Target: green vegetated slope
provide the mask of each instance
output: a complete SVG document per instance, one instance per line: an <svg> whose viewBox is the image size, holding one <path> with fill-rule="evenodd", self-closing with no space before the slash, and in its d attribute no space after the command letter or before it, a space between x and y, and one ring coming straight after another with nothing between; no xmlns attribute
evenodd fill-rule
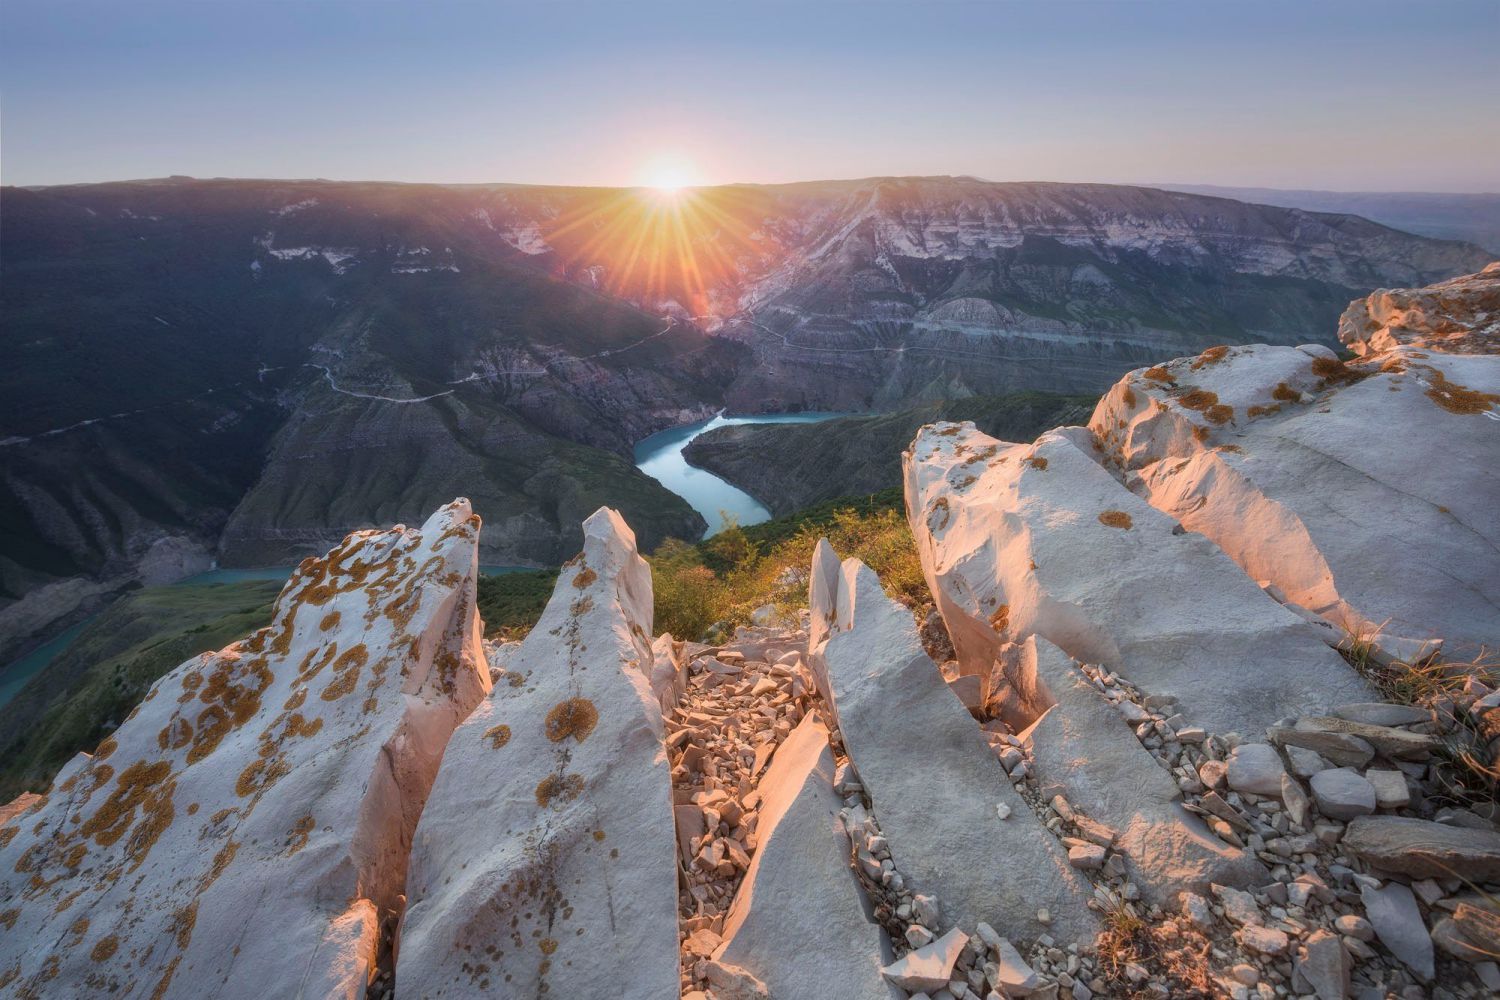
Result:
<svg viewBox="0 0 1500 1000"><path fill-rule="evenodd" d="M1028 441L1050 427L1086 422L1095 402L1094 397L1023 392L1004 395L947 400L887 414L844 418L815 424L739 425L714 429L693 440L683 452L691 464L707 469L756 497L776 514L787 514L836 497L876 492L897 485L901 476L901 454L921 426L940 420L972 421L984 432L1002 440Z"/></svg>
<svg viewBox="0 0 1500 1000"><path fill-rule="evenodd" d="M282 584L261 580L209 585L155 587L138 590L117 601L88 625L75 641L0 710L0 802L26 790L39 790L79 750L91 750L126 717L160 676L196 654L221 648L270 623L273 602Z"/></svg>

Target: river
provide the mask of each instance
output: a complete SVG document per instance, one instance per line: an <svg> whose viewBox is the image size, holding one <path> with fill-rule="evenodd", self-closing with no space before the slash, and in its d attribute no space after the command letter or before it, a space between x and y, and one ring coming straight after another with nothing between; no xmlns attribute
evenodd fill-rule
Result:
<svg viewBox="0 0 1500 1000"><path fill-rule="evenodd" d="M706 431L725 426L746 424L812 423L849 415L835 412L810 412L731 417L720 414L711 419L666 430L643 439L635 445L634 455L636 467L688 502L709 523L704 537L715 535L726 526L726 515L741 527L770 520L770 511L748 494L710 472L690 465L683 456L683 450L690 441Z"/></svg>
<svg viewBox="0 0 1500 1000"><path fill-rule="evenodd" d="M637 442L633 453L637 467L688 502L709 523L704 537L715 535L726 526L725 514L741 526L769 521L771 512L755 499L714 474L687 464L682 451L695 436L718 427L742 424L811 423L848 415L830 412L811 412L732 417L721 416L660 432ZM0 669L0 706L6 703L36 674L72 643L87 626L88 620L71 628L28 655ZM288 580L294 566L248 569L214 569L181 581L174 586L208 585L254 580ZM526 567L487 565L479 567L483 574L509 573Z"/></svg>

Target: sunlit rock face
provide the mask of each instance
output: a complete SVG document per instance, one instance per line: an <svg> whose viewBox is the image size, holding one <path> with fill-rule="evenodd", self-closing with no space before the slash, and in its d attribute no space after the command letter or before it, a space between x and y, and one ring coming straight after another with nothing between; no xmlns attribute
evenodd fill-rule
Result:
<svg viewBox="0 0 1500 1000"><path fill-rule="evenodd" d="M940 931L987 922L1003 933L1029 939L1047 933L1064 942L1091 943L1099 925L1087 908L1089 889L1052 836L1030 810L981 736L979 727L922 648L910 611L885 593L875 573L856 558L841 562L824 540L813 558L809 606L814 627L809 659L837 719L842 738L886 839L895 868L918 890L941 900ZM1036 920L1038 907L1051 912L1050 925Z"/></svg>
<svg viewBox="0 0 1500 1000"><path fill-rule="evenodd" d="M1487 266L1482 272L1415 289L1378 290L1364 299L1352 302L1339 321L1338 339L1357 355L1376 355L1403 345L1451 353L1500 354L1500 261Z"/></svg>
<svg viewBox="0 0 1500 1000"><path fill-rule="evenodd" d="M1441 638L1451 654L1466 658L1500 634L1500 448L1500 356L1494 354L1492 301L1500 281L1494 267L1483 274L1423 290L1378 293L1346 312L1344 338L1365 354L1358 362L1342 363L1323 347L1225 347L1127 375L1101 400L1090 422L1106 463L1153 506L1219 545L1254 580L1272 583L1290 600L1351 633L1380 635L1402 649ZM1361 341L1351 335L1355 315L1380 316L1383 325Z"/></svg>
<svg viewBox="0 0 1500 1000"><path fill-rule="evenodd" d="M668 761L662 740L661 696L652 688L652 588L649 568L636 551L634 534L617 513L602 508L584 522L584 552L564 568L547 608L522 645L507 658L493 691L454 734L415 840L396 976L396 995L587 997L604 992L624 999L678 995L677 852Z"/></svg>
<svg viewBox="0 0 1500 1000"><path fill-rule="evenodd" d="M870 904L850 867L850 837L839 817L841 802L834 788L835 766L827 728L816 718L808 715L778 749L760 784L761 801L757 851L724 924L723 943L712 956L717 963L742 970L764 984L770 996L815 996L832 1000L891 1000L898 995L882 978L879 970L891 960L889 943L869 915Z"/></svg>
<svg viewBox="0 0 1500 1000"><path fill-rule="evenodd" d="M0 992L15 996L288 997L362 997L374 965L380 921L399 907L410 840L450 733L489 689L474 601L479 518L459 499L435 512L420 528L357 532L325 557L304 560L278 599L273 625L238 643L188 661L156 683L138 710L91 756L78 755L44 796L0 829Z"/></svg>
<svg viewBox="0 0 1500 1000"><path fill-rule="evenodd" d="M1148 694L1177 697L1188 717L1212 730L1254 732L1288 715L1307 713L1333 698L1367 697L1369 690L1307 623L1266 596L1235 564L1202 535L1178 532L1174 521L1128 490L1100 464L1087 428L1065 428L1044 434L1032 445L1010 445L985 436L968 424L936 424L923 429L905 458L909 517L930 588L949 628L963 670L985 676L1000 712L1017 725L1027 724L1046 705L1035 696L1035 677L997 660L1003 646L1038 634L1078 661L1116 669Z"/></svg>

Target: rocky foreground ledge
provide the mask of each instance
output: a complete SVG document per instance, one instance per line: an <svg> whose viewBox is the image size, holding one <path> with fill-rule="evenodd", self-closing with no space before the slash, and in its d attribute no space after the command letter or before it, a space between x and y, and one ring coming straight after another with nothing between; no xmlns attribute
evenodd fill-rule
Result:
<svg viewBox="0 0 1500 1000"><path fill-rule="evenodd" d="M1000 1000L1007 997L1479 997L1500 993L1500 816L1483 769L1500 747L1500 692L1493 692L1500 495L1500 360L1490 348L1499 311L1492 271L1430 290L1379 293L1345 315L1344 336L1361 358L1346 364L1321 348L1224 348L1130 374L1102 400L1087 427L1059 428L1028 444L998 442L961 423L925 427L905 456L909 521L942 625L921 629L867 567L820 544L807 570L808 606L791 622L744 629L714 647L654 635L651 573L618 513L596 512L541 619L522 644L486 645L473 604L480 521L460 499L417 527L358 533L289 580L270 628L166 675L110 739L66 767L48 792L0 806L0 997L550 997Z"/></svg>

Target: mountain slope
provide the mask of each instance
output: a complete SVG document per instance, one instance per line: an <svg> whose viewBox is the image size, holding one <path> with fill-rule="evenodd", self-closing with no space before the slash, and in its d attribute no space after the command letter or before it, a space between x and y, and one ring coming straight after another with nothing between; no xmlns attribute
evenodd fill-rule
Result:
<svg viewBox="0 0 1500 1000"><path fill-rule="evenodd" d="M1474 246L1420 239L1360 220L1131 187L987 183L961 178L888 179L700 189L673 199L623 189L175 179L0 191L0 314L11 365L0 368L0 661L135 582L169 581L212 562L290 564L356 528L417 518L441 500L467 492L490 525L482 544L485 563L555 564L576 548L579 517L604 502L620 508L648 548L667 535L694 537L702 523L686 504L629 465L632 442L726 406L753 413L797 408L883 410L949 398L1032 389L1097 393L1127 368L1225 342L1297 343L1325 337L1344 302L1382 285L1417 285L1478 268L1486 256Z"/></svg>

